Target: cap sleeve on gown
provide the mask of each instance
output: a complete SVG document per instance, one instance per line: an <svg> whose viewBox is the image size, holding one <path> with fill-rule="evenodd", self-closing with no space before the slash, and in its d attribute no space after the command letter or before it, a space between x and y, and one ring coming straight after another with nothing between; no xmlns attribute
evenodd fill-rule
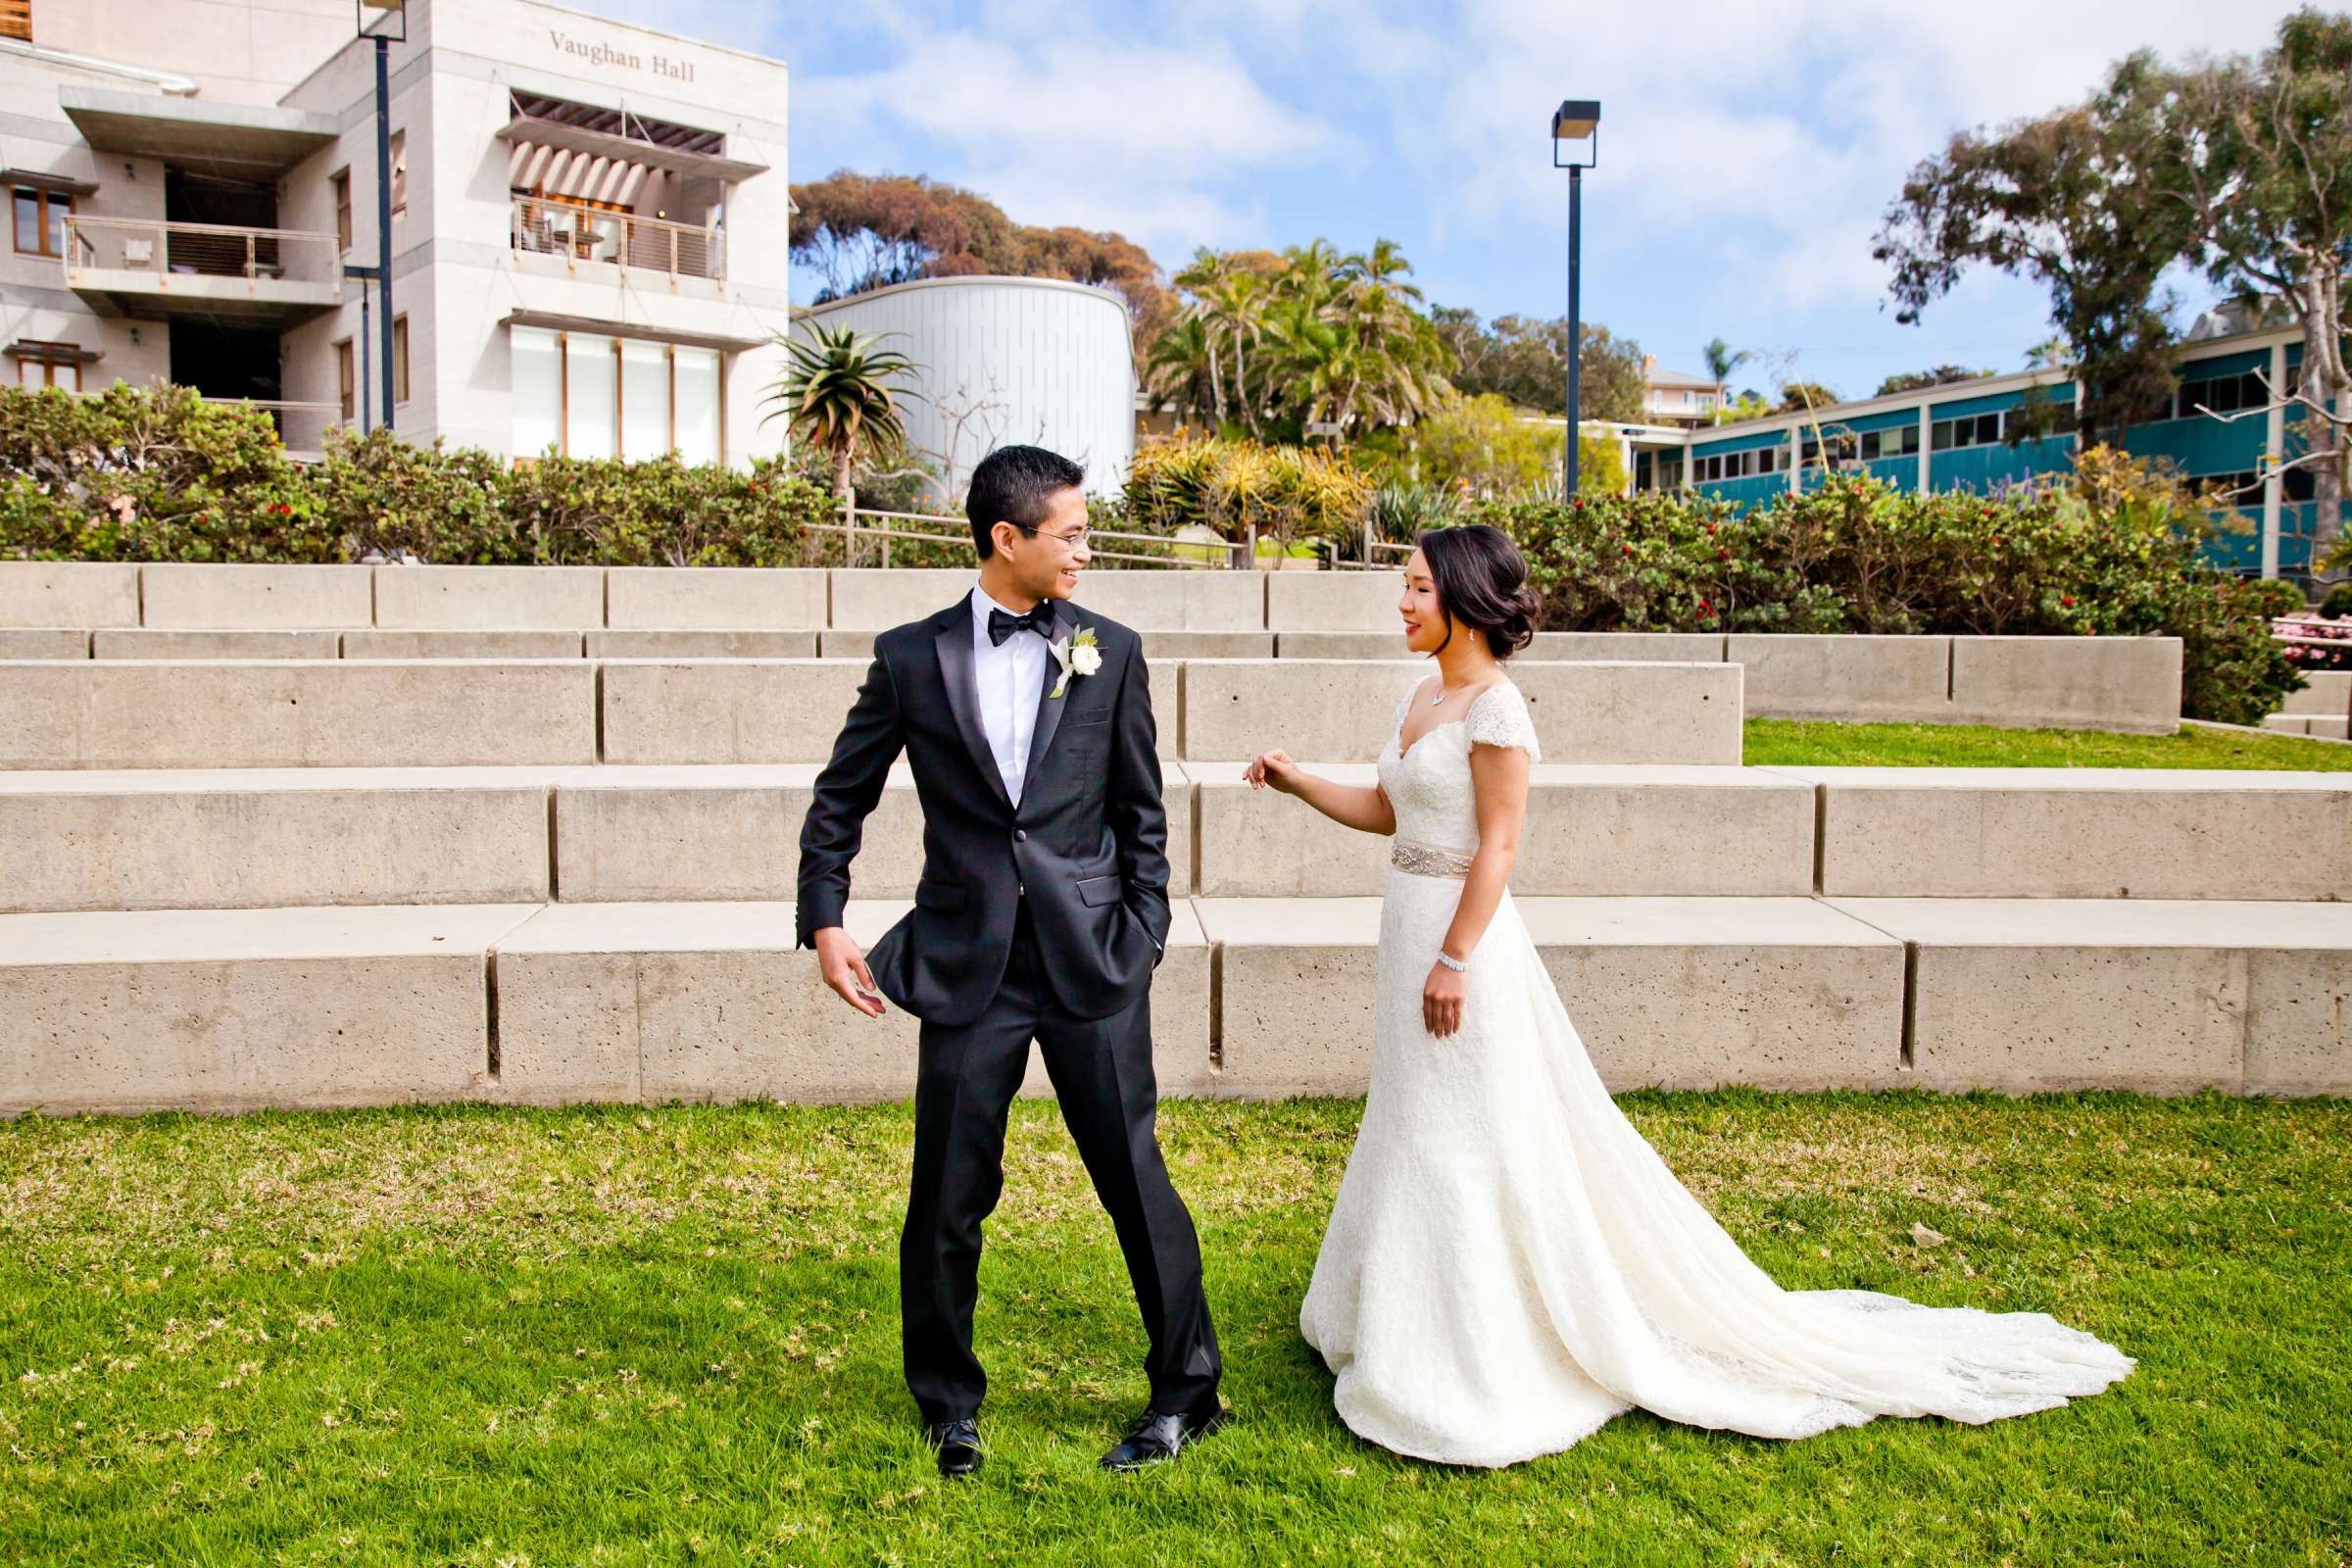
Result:
<svg viewBox="0 0 2352 1568"><path fill-rule="evenodd" d="M1506 679L1477 697L1466 717L1470 741L1503 747L1519 747L1528 752L1531 762L1542 760L1533 720L1520 690Z"/></svg>

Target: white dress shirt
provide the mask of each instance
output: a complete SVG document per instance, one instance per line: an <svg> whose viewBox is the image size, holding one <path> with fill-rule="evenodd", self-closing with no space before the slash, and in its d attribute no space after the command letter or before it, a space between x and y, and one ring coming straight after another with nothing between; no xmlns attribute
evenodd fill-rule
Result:
<svg viewBox="0 0 2352 1568"><path fill-rule="evenodd" d="M1022 794L1028 757L1050 659L1047 639L1024 629L1013 633L1001 645L991 642L987 621L992 608L1012 615L1021 612L998 602L976 583L970 593L974 645L974 669L981 726L1009 798L1018 807Z"/></svg>

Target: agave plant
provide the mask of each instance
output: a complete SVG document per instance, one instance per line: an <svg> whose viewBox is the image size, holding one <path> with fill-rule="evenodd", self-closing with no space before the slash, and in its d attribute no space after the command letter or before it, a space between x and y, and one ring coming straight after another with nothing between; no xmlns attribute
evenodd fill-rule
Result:
<svg viewBox="0 0 2352 1568"><path fill-rule="evenodd" d="M1393 479L1379 485L1370 499L1368 513L1377 541L1397 544L1409 543L1425 530L1454 526L1469 519L1459 495L1441 487L1421 485Z"/></svg>
<svg viewBox="0 0 2352 1568"><path fill-rule="evenodd" d="M794 436L806 439L825 454L831 464L834 491L846 510L853 500L853 476L860 455L872 462L903 450L907 436L890 383L923 368L903 354L877 346L887 334L859 333L851 328L812 325L808 339L777 334L775 340L787 356L786 368L769 387L765 401L773 406L760 422L784 416Z"/></svg>

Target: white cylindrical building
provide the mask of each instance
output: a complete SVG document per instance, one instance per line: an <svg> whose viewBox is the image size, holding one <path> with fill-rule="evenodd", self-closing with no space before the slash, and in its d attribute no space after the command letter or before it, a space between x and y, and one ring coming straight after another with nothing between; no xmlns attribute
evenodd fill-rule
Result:
<svg viewBox="0 0 2352 1568"><path fill-rule="evenodd" d="M886 335L881 346L904 354L921 368L899 397L910 447L942 471L957 501L977 462L995 447L1017 443L1044 446L1085 465L1090 493L1112 493L1121 488L1134 453L1136 383L1129 314L1120 297L1104 289L1051 279L988 275L915 280L795 312L794 334L806 338L812 324Z"/></svg>

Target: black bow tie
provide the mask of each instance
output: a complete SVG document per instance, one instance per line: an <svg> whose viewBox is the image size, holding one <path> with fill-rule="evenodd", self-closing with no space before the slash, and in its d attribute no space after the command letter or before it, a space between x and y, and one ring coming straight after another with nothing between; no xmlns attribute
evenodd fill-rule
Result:
<svg viewBox="0 0 2352 1568"><path fill-rule="evenodd" d="M989 612L988 630L993 646L1000 646L1016 631L1024 628L1034 631L1051 641L1053 615L1047 604L1042 601L1030 611L1019 614L1010 614L993 608Z"/></svg>

